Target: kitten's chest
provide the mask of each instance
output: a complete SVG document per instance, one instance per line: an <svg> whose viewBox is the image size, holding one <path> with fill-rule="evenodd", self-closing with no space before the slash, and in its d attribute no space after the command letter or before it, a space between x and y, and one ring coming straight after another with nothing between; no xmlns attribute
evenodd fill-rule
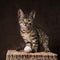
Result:
<svg viewBox="0 0 60 60"><path fill-rule="evenodd" d="M27 41L31 42L32 39L36 36L37 36L37 32L32 30L32 31L28 33L29 32L22 33L21 31L21 36L22 36L25 41L26 39L26 43Z"/></svg>
<svg viewBox="0 0 60 60"><path fill-rule="evenodd" d="M24 39L30 39L31 35L31 33L28 33L26 32L21 34Z"/></svg>

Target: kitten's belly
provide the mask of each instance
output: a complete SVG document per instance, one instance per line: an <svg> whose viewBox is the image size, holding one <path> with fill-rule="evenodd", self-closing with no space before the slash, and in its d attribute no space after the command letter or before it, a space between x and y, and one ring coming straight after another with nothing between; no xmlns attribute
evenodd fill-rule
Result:
<svg viewBox="0 0 60 60"><path fill-rule="evenodd" d="M34 39L38 40L34 37L38 37L37 36L36 32L31 32L29 33L21 33L21 35L23 38L25 42L30 42Z"/></svg>

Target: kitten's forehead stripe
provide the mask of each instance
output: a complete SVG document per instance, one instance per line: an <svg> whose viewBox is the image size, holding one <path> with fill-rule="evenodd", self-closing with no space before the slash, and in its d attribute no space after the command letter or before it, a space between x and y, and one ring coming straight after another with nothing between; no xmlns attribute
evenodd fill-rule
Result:
<svg viewBox="0 0 60 60"><path fill-rule="evenodd" d="M28 18L28 14L24 14L26 15L23 17Z"/></svg>

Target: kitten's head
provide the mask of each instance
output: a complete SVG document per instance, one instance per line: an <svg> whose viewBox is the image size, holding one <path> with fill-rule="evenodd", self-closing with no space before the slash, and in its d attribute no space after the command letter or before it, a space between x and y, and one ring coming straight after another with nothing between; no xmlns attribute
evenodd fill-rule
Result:
<svg viewBox="0 0 60 60"><path fill-rule="evenodd" d="M27 28L32 26L33 25L33 21L35 17L35 11L31 11L29 15L25 15L23 11L20 9L18 11L18 18L20 26L21 27L26 27Z"/></svg>

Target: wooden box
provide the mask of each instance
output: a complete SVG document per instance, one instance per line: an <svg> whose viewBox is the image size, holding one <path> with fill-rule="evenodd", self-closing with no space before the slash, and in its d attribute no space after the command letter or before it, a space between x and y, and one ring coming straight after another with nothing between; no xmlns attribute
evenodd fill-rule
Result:
<svg viewBox="0 0 60 60"><path fill-rule="evenodd" d="M8 50L6 56L6 60L57 60L57 54L55 54L51 52L42 52L32 53L28 53L21 51L12 50Z"/></svg>

